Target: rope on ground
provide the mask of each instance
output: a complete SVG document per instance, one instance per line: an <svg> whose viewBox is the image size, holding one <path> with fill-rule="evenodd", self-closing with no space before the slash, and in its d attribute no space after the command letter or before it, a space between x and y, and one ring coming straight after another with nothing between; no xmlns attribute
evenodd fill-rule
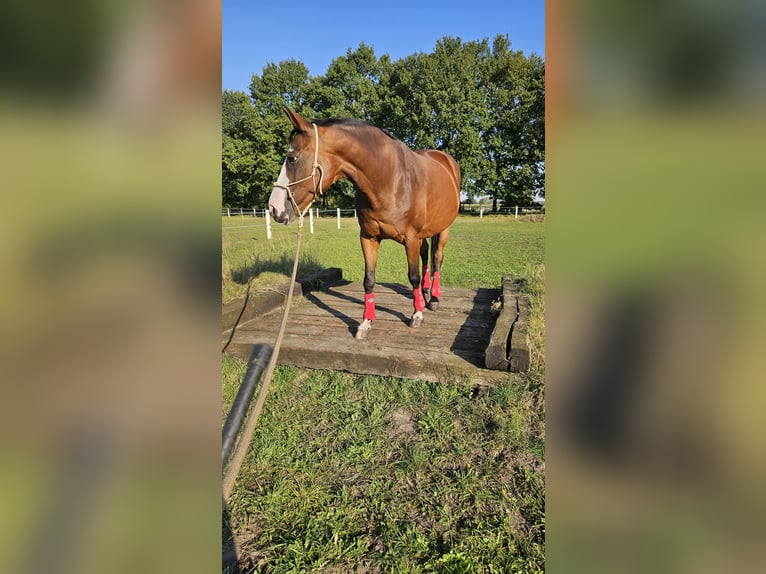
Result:
<svg viewBox="0 0 766 574"><path fill-rule="evenodd" d="M257 421L261 414L275 368L286 326L297 274L303 224L303 214L300 216L298 230L295 257L291 279L282 320L269 364L263 378L256 403L232 455L231 460L223 479L223 494L224 502L228 502L236 479L239 473L247 451L251 442Z"/></svg>

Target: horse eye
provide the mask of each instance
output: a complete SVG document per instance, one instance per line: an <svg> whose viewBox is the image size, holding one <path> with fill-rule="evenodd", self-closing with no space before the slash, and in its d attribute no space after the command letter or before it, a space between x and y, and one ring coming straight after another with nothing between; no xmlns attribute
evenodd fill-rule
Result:
<svg viewBox="0 0 766 574"><path fill-rule="evenodd" d="M297 156L287 156L287 159L288 163L294 163L298 160Z"/></svg>

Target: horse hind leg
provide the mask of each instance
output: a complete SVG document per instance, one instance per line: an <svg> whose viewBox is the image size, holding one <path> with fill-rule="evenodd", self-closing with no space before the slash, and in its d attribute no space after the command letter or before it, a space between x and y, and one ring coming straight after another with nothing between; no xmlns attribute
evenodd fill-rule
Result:
<svg viewBox="0 0 766 574"><path fill-rule="evenodd" d="M428 239L423 239L420 248L420 256L422 264L422 276L420 285L425 302L428 304L431 297L431 282L429 266L429 248Z"/></svg>
<svg viewBox="0 0 766 574"><path fill-rule="evenodd" d="M407 243L405 247L408 261L408 275L413 291L413 301L414 311L410 321L410 327L418 327L422 325L423 321L423 311L425 307L425 301L422 290L420 273L418 268L419 256L422 252L423 241L417 242L413 241Z"/></svg>
<svg viewBox="0 0 766 574"><path fill-rule="evenodd" d="M431 243L433 277L431 289L431 296L428 304L429 310L435 311L439 309L441 293L440 278L440 269L443 261L444 253L444 248L447 242L449 234L449 227L432 238Z"/></svg>

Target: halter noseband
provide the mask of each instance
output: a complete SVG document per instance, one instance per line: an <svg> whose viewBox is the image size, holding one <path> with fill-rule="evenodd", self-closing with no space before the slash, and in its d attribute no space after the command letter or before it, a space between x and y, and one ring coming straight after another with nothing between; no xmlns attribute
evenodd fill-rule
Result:
<svg viewBox="0 0 766 574"><path fill-rule="evenodd" d="M322 191L323 171L321 167L318 163L318 130L316 124L312 124L315 136L315 146L314 157L312 165L312 170L309 176L300 179L293 182L289 182L285 185L275 183L274 187L285 189L290 200L296 211L299 215L301 223L305 214L311 206L317 197L321 195ZM308 180L312 179L313 187L312 193L314 197L303 211L300 210L290 188L293 186ZM319 170L319 182L318 187L315 178L316 171Z"/></svg>

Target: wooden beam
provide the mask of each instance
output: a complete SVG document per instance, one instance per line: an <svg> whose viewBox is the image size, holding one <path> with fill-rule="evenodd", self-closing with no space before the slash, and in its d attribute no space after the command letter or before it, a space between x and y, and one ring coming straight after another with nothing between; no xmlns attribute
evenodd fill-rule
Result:
<svg viewBox="0 0 766 574"><path fill-rule="evenodd" d="M529 300L522 292L524 282L520 279L505 275L502 279L501 296L497 303L501 305L498 316L487 347L485 351L485 364L486 368L495 370L517 372L526 372L529 368L529 344L527 332L530 310Z"/></svg>

